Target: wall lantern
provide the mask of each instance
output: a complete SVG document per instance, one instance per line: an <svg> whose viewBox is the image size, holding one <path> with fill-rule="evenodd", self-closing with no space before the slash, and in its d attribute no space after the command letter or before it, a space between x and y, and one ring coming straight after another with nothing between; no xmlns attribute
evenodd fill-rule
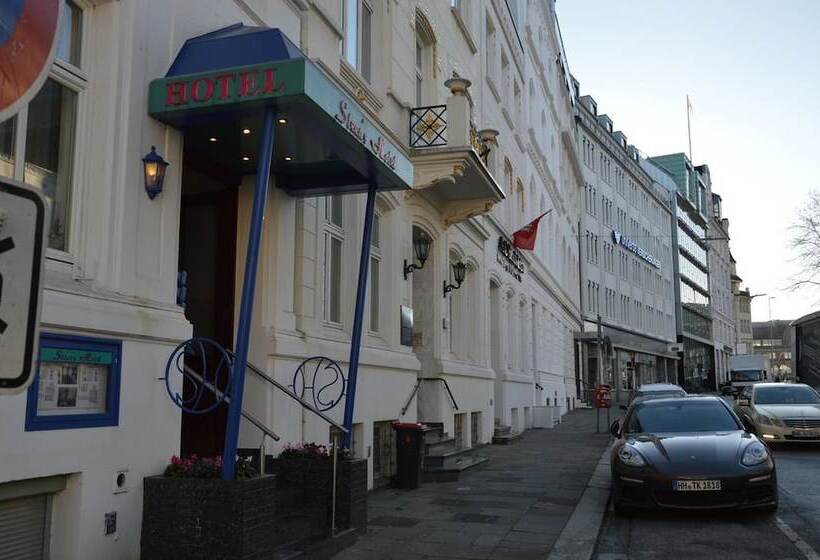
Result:
<svg viewBox="0 0 820 560"><path fill-rule="evenodd" d="M419 264L413 263L409 264L405 258L403 271L405 280L407 280L408 275L416 270L422 269L429 256L429 253L432 240L427 236L423 234L421 234L414 236L413 243L414 254Z"/></svg>
<svg viewBox="0 0 820 560"><path fill-rule="evenodd" d="M462 262L457 262L452 265L454 279L456 283L455 285L448 285L446 280L443 283L443 293L445 298L448 292L459 289L465 279L467 268L466 264Z"/></svg>
<svg viewBox="0 0 820 560"><path fill-rule="evenodd" d="M155 146L152 146L150 152L142 159L144 166L144 184L147 195L152 200L162 191L165 174L168 164L155 150Z"/></svg>

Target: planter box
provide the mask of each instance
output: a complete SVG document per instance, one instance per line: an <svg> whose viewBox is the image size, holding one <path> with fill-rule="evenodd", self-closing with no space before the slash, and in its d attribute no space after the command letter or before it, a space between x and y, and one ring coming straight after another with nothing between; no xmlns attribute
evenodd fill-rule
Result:
<svg viewBox="0 0 820 560"><path fill-rule="evenodd" d="M318 461L314 459L274 459L271 464L278 481L277 487L283 499L295 499L302 507L305 515L309 517L314 527L321 525L324 529L324 534L329 534L329 530L332 525L332 461ZM367 528L367 459L339 459L337 467L337 484L336 529L354 528L362 534ZM314 537L319 535L313 530Z"/></svg>
<svg viewBox="0 0 820 560"><path fill-rule="evenodd" d="M361 534L365 534L367 527L367 459L353 459L339 462L337 472L337 498L336 521L337 528L346 529L355 529Z"/></svg>
<svg viewBox="0 0 820 560"><path fill-rule="evenodd" d="M158 476L144 478L144 496L141 547L141 558L145 560L192 560L196 559L221 560L255 560L270 557L271 550L277 545L276 478L271 476L244 480L226 481L218 479L172 478Z"/></svg>

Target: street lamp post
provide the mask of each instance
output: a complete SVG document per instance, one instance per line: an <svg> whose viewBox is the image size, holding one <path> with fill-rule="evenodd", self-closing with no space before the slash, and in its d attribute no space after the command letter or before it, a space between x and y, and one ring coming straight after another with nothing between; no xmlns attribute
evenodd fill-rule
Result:
<svg viewBox="0 0 820 560"><path fill-rule="evenodd" d="M769 323L769 332L770 336L769 341L770 358L773 362L770 362L770 370L775 357L775 355L773 348L773 323L771 305L772 300L777 298L774 296L769 296L768 299Z"/></svg>

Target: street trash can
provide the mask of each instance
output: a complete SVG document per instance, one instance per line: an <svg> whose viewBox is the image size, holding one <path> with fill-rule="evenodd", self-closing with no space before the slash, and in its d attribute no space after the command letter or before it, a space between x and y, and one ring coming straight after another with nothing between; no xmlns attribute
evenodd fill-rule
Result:
<svg viewBox="0 0 820 560"><path fill-rule="evenodd" d="M392 426L396 434L396 441L397 457L396 474L393 480L393 486L406 489L414 489L420 487L423 456L424 425L417 423L394 423Z"/></svg>

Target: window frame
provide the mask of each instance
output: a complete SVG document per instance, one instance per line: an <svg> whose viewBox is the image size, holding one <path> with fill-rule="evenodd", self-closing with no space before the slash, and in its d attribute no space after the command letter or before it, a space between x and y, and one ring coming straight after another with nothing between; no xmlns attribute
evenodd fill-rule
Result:
<svg viewBox="0 0 820 560"><path fill-rule="evenodd" d="M84 150L83 133L86 111L86 94L90 83L89 75L83 68L88 58L89 33L88 14L90 6L86 0L63 0L60 9L69 2L77 8L79 16L79 66L55 57L46 77L76 94L74 124L70 140L71 144L70 167L67 178L68 184L67 219L69 228L63 249L57 249L47 246L45 255L47 264L55 263L66 265L73 265L77 237L75 230L81 223L78 201L83 199L83 186L79 180L83 173L82 160L79 156ZM18 111L10 120L14 120L12 148L13 168L12 178L21 182L25 181L26 159L26 146L28 135L29 102Z"/></svg>
<svg viewBox="0 0 820 560"><path fill-rule="evenodd" d="M343 328L343 312L341 283L343 279L345 239L343 198L339 195L324 196L324 211L322 233L323 255L323 300L322 319L325 325L337 328ZM332 245L334 240L339 242L340 255L338 269L339 296L338 307L338 320L334 320L332 316L332 284L334 272L332 254ZM332 221L333 206L339 204L340 225Z"/></svg>

